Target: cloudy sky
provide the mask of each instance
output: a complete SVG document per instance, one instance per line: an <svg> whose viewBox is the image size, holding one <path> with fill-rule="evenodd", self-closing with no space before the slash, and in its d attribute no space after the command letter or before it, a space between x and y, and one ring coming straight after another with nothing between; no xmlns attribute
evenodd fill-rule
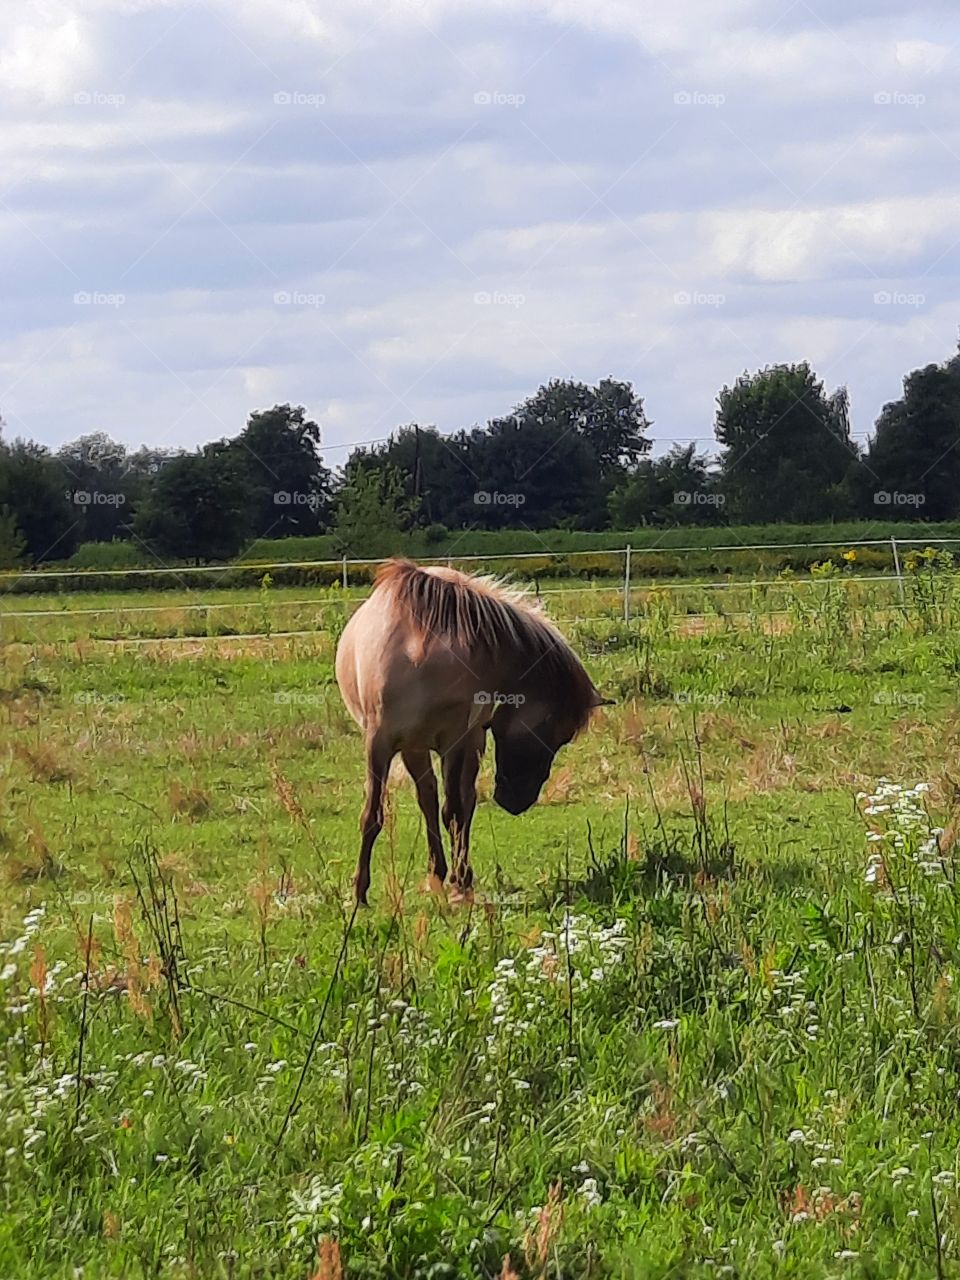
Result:
<svg viewBox="0 0 960 1280"><path fill-rule="evenodd" d="M0 409L8 432L55 444L101 429L130 444L186 446L237 432L251 408L302 402L322 425L330 464L343 462L349 445L415 420L452 431L504 411L551 376L630 379L644 397L658 443L711 437L716 390L745 369L807 357L829 386L849 385L855 431L863 437L910 367L949 356L957 341L960 250L960 17L954 0L814 0L50 0L19 0L0 9L0 213L5 284L0 299Z"/></svg>

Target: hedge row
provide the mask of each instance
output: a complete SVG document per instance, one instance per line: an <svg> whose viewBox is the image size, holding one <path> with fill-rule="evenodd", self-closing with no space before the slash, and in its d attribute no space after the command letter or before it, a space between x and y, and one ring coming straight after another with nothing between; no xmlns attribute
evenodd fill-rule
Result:
<svg viewBox="0 0 960 1280"><path fill-rule="evenodd" d="M111 573L82 569L63 576L45 573L0 578L0 594L150 591L197 589L258 589L266 571L265 566L247 564L185 572L176 568L143 575L131 570ZM807 574L812 566L829 557L828 551L810 547L769 551L702 551L679 553L634 550L631 557L631 581L638 586L646 580L686 578L714 578L723 576L772 578L785 571ZM458 566L474 572L491 573L532 582L544 579L623 580L624 554L598 551L587 555L549 554L513 559L476 559L458 562ZM309 566L270 567L270 580L277 587L330 587L342 584L342 568L337 565ZM847 566L849 572L884 573L892 570L892 555L886 548L860 548L854 563ZM350 587L370 584L378 565L347 565L347 580ZM834 553L835 562L842 563L838 554Z"/></svg>

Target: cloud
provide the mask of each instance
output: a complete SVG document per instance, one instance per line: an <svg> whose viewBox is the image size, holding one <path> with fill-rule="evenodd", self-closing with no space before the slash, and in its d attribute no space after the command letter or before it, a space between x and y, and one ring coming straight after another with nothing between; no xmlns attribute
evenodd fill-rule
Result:
<svg viewBox="0 0 960 1280"><path fill-rule="evenodd" d="M894 0L851 0L840 10L786 0L595 0L332 0L320 7L310 0L38 0L0 15L0 97L6 120L0 139L0 241L8 267L0 310L0 407L11 429L54 443L100 428L130 443L190 444L238 430L249 410L276 400L302 402L323 422L332 462L343 460L347 446L416 418L451 430L499 414L550 376L633 378L662 439L709 436L716 390L743 370L776 360L814 358L831 385L850 380L856 429L865 432L910 365L946 357L954 347L958 262L955 225L960 137L955 69L958 19L947 0L928 0L906 14Z"/></svg>

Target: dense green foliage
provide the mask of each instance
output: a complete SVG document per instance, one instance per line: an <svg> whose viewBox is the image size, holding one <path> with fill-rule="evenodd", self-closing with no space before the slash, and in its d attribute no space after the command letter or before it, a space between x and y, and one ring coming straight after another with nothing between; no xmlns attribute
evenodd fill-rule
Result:
<svg viewBox="0 0 960 1280"><path fill-rule="evenodd" d="M852 520L948 520L960 517L960 357L910 373L901 399L884 407L866 451L851 438L846 389L828 393L807 363L774 366L741 377L720 392L715 426L719 452L715 459L688 443L652 459L650 428L642 400L628 382L605 378L595 386L554 379L507 414L478 427L441 436L436 428L411 423L385 441L356 447L336 477L321 460L321 429L300 407L287 404L252 413L240 435L183 455L142 449L133 455L100 434L82 438L53 455L36 444L0 441L0 514L9 522L0 551L7 562L63 562L79 544L131 540L148 556L166 563L232 559L256 541L333 535L331 553L374 557L408 544L450 549L476 533L504 531L518 544L526 531L567 531Z"/></svg>

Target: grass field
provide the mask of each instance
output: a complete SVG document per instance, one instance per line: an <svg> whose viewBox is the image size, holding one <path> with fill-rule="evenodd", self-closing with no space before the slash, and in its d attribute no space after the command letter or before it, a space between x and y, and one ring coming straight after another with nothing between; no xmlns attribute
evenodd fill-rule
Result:
<svg viewBox="0 0 960 1280"><path fill-rule="evenodd" d="M426 845L411 785L398 773L374 859L373 906L348 926L362 780L360 741L333 684L332 655L352 593L232 592L191 639L193 598L69 597L44 618L36 596L5 604L0 691L0 1027L0 1276L448 1277L949 1276L959 1271L960 899L953 862L960 769L958 597L952 575L922 569L910 578L903 610L895 586L827 576L813 585L638 591L625 624L617 591L603 584L544 597L605 694L618 699L559 760L539 806L517 819L492 806L486 765L474 833L475 900L457 905L423 891Z"/></svg>

